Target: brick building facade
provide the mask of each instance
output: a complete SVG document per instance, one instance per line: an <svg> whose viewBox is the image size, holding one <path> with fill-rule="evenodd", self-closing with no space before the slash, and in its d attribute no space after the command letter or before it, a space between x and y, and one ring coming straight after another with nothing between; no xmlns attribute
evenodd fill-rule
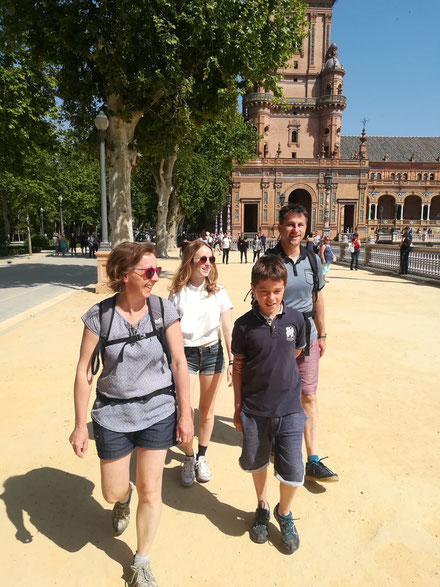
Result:
<svg viewBox="0 0 440 587"><path fill-rule="evenodd" d="M346 98L343 93L344 68L339 59L337 46L331 42L332 10L335 0L308 1L309 34L282 72L281 86L285 105L277 103L272 94L257 86L243 97L243 115L252 120L261 138L257 148L257 158L234 170L231 185L231 224L233 237L243 232L249 235L259 232L271 237L277 235L278 210L283 202L299 202L309 210L309 230L322 232L327 211L331 236L356 230L364 237L381 226L382 230L391 230L395 224L398 230L406 224L412 224L416 228L440 227L440 137L367 137L364 129L360 137L342 136L341 132L343 112L346 106Z"/></svg>

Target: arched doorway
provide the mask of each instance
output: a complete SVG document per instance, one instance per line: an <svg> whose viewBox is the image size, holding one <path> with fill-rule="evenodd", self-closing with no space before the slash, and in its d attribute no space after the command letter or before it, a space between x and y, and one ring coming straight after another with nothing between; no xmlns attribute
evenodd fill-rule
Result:
<svg viewBox="0 0 440 587"><path fill-rule="evenodd" d="M430 212L429 219L431 220L435 220L440 221L440 195L436 195L438 196L434 196L431 200Z"/></svg>
<svg viewBox="0 0 440 587"><path fill-rule="evenodd" d="M421 216L421 198L416 195L411 195L406 197L404 201L404 205L403 216L404 220L420 220Z"/></svg>
<svg viewBox="0 0 440 587"><path fill-rule="evenodd" d="M301 189L296 189L291 192L288 199L288 204L299 205L304 206L308 213L308 222L306 232L307 235L311 230L311 224L312 204L312 200L311 196L307 190L300 188Z"/></svg>
<svg viewBox="0 0 440 587"><path fill-rule="evenodd" d="M394 217L394 209L395 199L390 195L381 195L378 201L379 209L378 219L380 216L380 212L382 212L382 220L392 220ZM381 209L382 206L382 211Z"/></svg>

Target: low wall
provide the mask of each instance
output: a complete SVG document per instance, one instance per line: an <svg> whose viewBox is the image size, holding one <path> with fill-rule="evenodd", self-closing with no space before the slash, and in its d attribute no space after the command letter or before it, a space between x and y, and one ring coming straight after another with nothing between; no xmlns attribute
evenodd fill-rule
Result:
<svg viewBox="0 0 440 587"><path fill-rule="evenodd" d="M359 265L364 266L380 268L398 272L400 263L400 250L398 246L386 245L369 244L361 246L359 260ZM418 275L433 278L440 279L440 249L436 248L417 246L413 246L410 251L408 268L409 274ZM351 254L348 250L348 244L344 243L332 243L332 249L336 257L336 262L350 263L351 259Z"/></svg>

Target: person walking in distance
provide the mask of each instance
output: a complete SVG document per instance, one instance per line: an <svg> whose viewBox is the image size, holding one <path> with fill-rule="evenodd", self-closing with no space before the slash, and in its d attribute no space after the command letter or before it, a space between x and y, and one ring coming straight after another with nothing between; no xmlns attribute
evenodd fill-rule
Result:
<svg viewBox="0 0 440 587"><path fill-rule="evenodd" d="M215 401L225 367L224 355L220 335L220 328L223 334L225 349L229 358L227 373L228 382L231 382L232 370L231 336L232 328L232 304L225 289L216 283L218 275L212 247L197 239L189 244L183 254L182 260L172 280L169 299L175 306L179 315L184 340L185 354L187 360L190 376L192 414L194 414L194 387L198 374L200 387L198 438L198 452L194 454L192 436L188 443L183 446L185 457L181 474L182 485L190 487L196 478L198 482L207 482L212 478L206 455L214 424Z"/></svg>
<svg viewBox="0 0 440 587"><path fill-rule="evenodd" d="M412 244L412 232L409 226L405 227L403 232L402 237L400 244L400 263L399 274L408 274L409 255Z"/></svg>
<svg viewBox="0 0 440 587"><path fill-rule="evenodd" d="M320 256L322 263L323 278L326 283L328 282L327 275L334 257L331 247L330 242L330 238L326 235L323 240L323 243L320 249Z"/></svg>
<svg viewBox="0 0 440 587"><path fill-rule="evenodd" d="M222 263L224 263L228 264L230 247L230 239L227 232L225 232L223 238L221 239L222 249L223 254L222 257Z"/></svg>
<svg viewBox="0 0 440 587"><path fill-rule="evenodd" d="M318 403L316 394L318 382L319 360L324 355L326 347L325 312L323 290L325 284L323 280L321 261L318 255L308 252L301 244L305 235L308 219L308 211L301 205L289 204L282 207L280 211L278 228L281 239L275 247L267 251L267 254L275 254L283 259L287 272L287 283L283 299L286 305L303 313L306 327L306 346L304 352L296 359L302 382L301 400L307 419L304 431L304 438L307 452L306 475L304 479L325 482L338 481L338 475L330 470L322 461L327 457L319 458L318 447Z"/></svg>
<svg viewBox="0 0 440 587"><path fill-rule="evenodd" d="M255 264L255 261L259 259L261 252L262 248L262 244L258 234L256 234L252 242L253 256L253 261Z"/></svg>
<svg viewBox="0 0 440 587"><path fill-rule="evenodd" d="M351 254L351 258L350 269L351 270L355 269L357 272L358 267L360 251L360 247L359 236L357 232L352 235L353 237L351 242L349 245L349 250Z"/></svg>

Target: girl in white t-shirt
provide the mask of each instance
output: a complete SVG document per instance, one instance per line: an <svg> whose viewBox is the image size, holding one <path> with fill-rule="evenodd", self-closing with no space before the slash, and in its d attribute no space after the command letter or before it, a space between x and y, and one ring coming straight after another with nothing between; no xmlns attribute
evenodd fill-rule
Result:
<svg viewBox="0 0 440 587"><path fill-rule="evenodd" d="M232 372L231 335L232 329L232 304L224 288L216 284L218 273L215 264L215 257L212 248L199 239L188 244L183 253L181 263L172 281L169 299L174 303L181 320L181 327L184 339L184 348L190 375L192 413L194 418L193 402L194 384L199 373L200 388L198 442L198 451L196 456L193 450L193 439L184 446L185 456L182 471L182 483L186 486L192 485L196 477L199 482L207 482L212 478L205 455L213 429L215 400L225 366L220 335L221 328L228 357L227 380L231 382Z"/></svg>

